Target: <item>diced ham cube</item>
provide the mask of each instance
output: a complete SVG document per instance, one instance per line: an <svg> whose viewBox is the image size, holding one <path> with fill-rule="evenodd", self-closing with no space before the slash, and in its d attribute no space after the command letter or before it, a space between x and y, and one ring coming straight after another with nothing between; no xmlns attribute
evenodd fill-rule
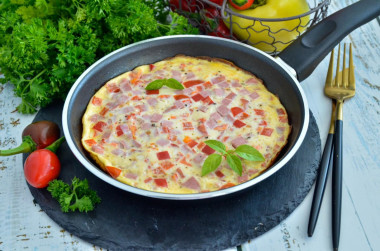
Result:
<svg viewBox="0 0 380 251"><path fill-rule="evenodd" d="M222 88L226 88L229 87L229 84L225 81L218 83L218 86Z"/></svg>
<svg viewBox="0 0 380 251"><path fill-rule="evenodd" d="M191 122L185 122L181 123L183 124L183 130L193 130L194 128Z"/></svg>
<svg viewBox="0 0 380 251"><path fill-rule="evenodd" d="M102 154L103 154L104 150L105 149L101 146L97 145L93 145L91 148L91 150L95 152L95 153Z"/></svg>
<svg viewBox="0 0 380 251"><path fill-rule="evenodd" d="M200 185L198 181L193 177L190 178L182 184L184 187L195 190L200 190Z"/></svg>
<svg viewBox="0 0 380 251"><path fill-rule="evenodd" d="M199 107L199 110L203 112L207 112L208 108L207 106L203 105Z"/></svg>
<svg viewBox="0 0 380 251"><path fill-rule="evenodd" d="M124 78L123 78L120 83L120 87L123 92L128 92L132 90L132 89L128 80Z"/></svg>
<svg viewBox="0 0 380 251"><path fill-rule="evenodd" d="M240 90L239 93L239 94L243 95L247 95L251 93L246 89L244 88Z"/></svg>
<svg viewBox="0 0 380 251"><path fill-rule="evenodd" d="M248 96L252 99L253 100L254 100L260 96L256 91L252 93Z"/></svg>
<svg viewBox="0 0 380 251"><path fill-rule="evenodd" d="M158 103L157 99L153 98L149 98L148 100L147 98L147 101L150 106L154 106Z"/></svg>
<svg viewBox="0 0 380 251"><path fill-rule="evenodd" d="M217 126L217 122L215 120L211 119L209 119L209 120L205 122L206 126L211 129L212 129Z"/></svg>
<svg viewBox="0 0 380 251"><path fill-rule="evenodd" d="M160 114L156 113L154 114L153 114L150 120L153 124L154 123L159 122L162 118L163 116Z"/></svg>
<svg viewBox="0 0 380 251"><path fill-rule="evenodd" d="M229 99L226 98L222 100L222 104L226 106L228 106L232 101L233 100Z"/></svg>
<svg viewBox="0 0 380 251"><path fill-rule="evenodd" d="M255 78L251 78L247 80L246 83L249 84L257 84L260 82Z"/></svg>
<svg viewBox="0 0 380 251"><path fill-rule="evenodd" d="M123 151L121 149L117 148L115 149L114 149L110 152L114 155L119 156L123 154Z"/></svg>
<svg viewBox="0 0 380 251"><path fill-rule="evenodd" d="M225 80L225 76L221 75L216 77L215 77L211 79L211 83L214 84L220 83L221 82Z"/></svg>
<svg viewBox="0 0 380 251"><path fill-rule="evenodd" d="M210 115L210 119L212 119L216 121L217 121L222 118L219 113L215 112Z"/></svg>
<svg viewBox="0 0 380 251"><path fill-rule="evenodd" d="M180 82L182 81L182 77L181 72L176 70L172 70L171 72L172 74L172 78L175 79Z"/></svg>
<svg viewBox="0 0 380 251"><path fill-rule="evenodd" d="M227 106L223 105L222 105L217 108L217 112L222 116L226 116L229 112L229 110Z"/></svg>
<svg viewBox="0 0 380 251"><path fill-rule="evenodd" d="M232 92L225 97L228 99L229 99L233 100L237 95L234 93Z"/></svg>
<svg viewBox="0 0 380 251"><path fill-rule="evenodd" d="M194 162L198 164L202 163L203 161L206 157L206 155L202 153L197 153L193 159Z"/></svg>
<svg viewBox="0 0 380 251"><path fill-rule="evenodd" d="M214 90L215 95L218 96L222 97L224 94L225 93L223 89L219 88L218 88Z"/></svg>
<svg viewBox="0 0 380 251"><path fill-rule="evenodd" d="M233 87L237 87L237 88L241 87L240 83L236 80L233 80L231 84Z"/></svg>
<svg viewBox="0 0 380 251"><path fill-rule="evenodd" d="M125 175L125 177L131 179L136 180L138 176L137 174L129 173Z"/></svg>
<svg viewBox="0 0 380 251"><path fill-rule="evenodd" d="M170 142L170 141L166 139L162 139L162 138L158 140L157 141L156 143L161 146L164 146L169 144Z"/></svg>
<svg viewBox="0 0 380 251"><path fill-rule="evenodd" d="M173 122L171 121L166 120L162 120L161 123L162 126L165 127L172 127L173 126Z"/></svg>
<svg viewBox="0 0 380 251"><path fill-rule="evenodd" d="M241 145L245 144L248 142L241 136L238 137L231 141L232 146L235 148L236 148Z"/></svg>
<svg viewBox="0 0 380 251"><path fill-rule="evenodd" d="M265 111L262 109L254 109L255 114L260 116L264 116L265 115Z"/></svg>

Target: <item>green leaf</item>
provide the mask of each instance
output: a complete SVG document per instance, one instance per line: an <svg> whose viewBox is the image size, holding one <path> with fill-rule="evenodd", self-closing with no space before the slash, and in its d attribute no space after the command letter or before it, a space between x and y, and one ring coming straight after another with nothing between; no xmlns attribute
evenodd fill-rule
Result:
<svg viewBox="0 0 380 251"><path fill-rule="evenodd" d="M157 79L159 80L155 80L149 83L145 88L147 90L155 90L159 89L163 87L165 83L165 79Z"/></svg>
<svg viewBox="0 0 380 251"><path fill-rule="evenodd" d="M206 140L208 141L203 142L211 148L223 154L227 154L225 145L221 142L216 140Z"/></svg>
<svg viewBox="0 0 380 251"><path fill-rule="evenodd" d="M253 147L248 145L240 145L235 149L235 153L241 157L247 160L254 161L264 161L265 159L261 153Z"/></svg>
<svg viewBox="0 0 380 251"><path fill-rule="evenodd" d="M172 78L168 79L161 79L155 80L149 83L145 88L147 90L156 90L162 88L164 85L170 88L175 89L184 89L183 85L179 82L176 80Z"/></svg>
<svg viewBox="0 0 380 251"><path fill-rule="evenodd" d="M226 159L229 165L233 171L234 171L241 176L242 174L242 165L241 161L237 156L229 154L227 154L226 157Z"/></svg>
<svg viewBox="0 0 380 251"><path fill-rule="evenodd" d="M170 78L169 80L168 78L164 84L168 87L174 89L184 89L184 86L178 81L176 79Z"/></svg>
<svg viewBox="0 0 380 251"><path fill-rule="evenodd" d="M206 175L216 170L221 163L222 159L222 156L218 154L212 154L208 156L204 162L203 166L202 167L202 176Z"/></svg>

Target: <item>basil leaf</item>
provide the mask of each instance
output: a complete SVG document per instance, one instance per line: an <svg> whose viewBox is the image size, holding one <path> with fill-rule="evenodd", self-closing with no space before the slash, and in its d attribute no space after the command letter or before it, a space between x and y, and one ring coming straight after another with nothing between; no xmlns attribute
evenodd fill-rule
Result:
<svg viewBox="0 0 380 251"><path fill-rule="evenodd" d="M247 160L254 161L264 161L265 159L262 154L253 147L248 145L240 145L235 149L235 153L241 157Z"/></svg>
<svg viewBox="0 0 380 251"><path fill-rule="evenodd" d="M156 90L162 88L166 81L165 79L157 79L159 80L155 80L149 83L145 88L147 90Z"/></svg>
<svg viewBox="0 0 380 251"><path fill-rule="evenodd" d="M176 79L170 78L171 79L167 79L164 85L165 85L170 88L175 89L184 89L184 86L178 81Z"/></svg>
<svg viewBox="0 0 380 251"><path fill-rule="evenodd" d="M223 154L227 154L225 145L221 142L216 140L206 140L208 141L203 142L211 148Z"/></svg>
<svg viewBox="0 0 380 251"><path fill-rule="evenodd" d="M241 161L238 156L227 154L226 157L226 159L229 165L233 171L234 171L241 176L242 174L242 165Z"/></svg>
<svg viewBox="0 0 380 251"><path fill-rule="evenodd" d="M222 156L218 154L212 154L208 156L204 162L202 167L202 171L201 175L203 176L212 172L213 171L215 171L221 163L222 159Z"/></svg>

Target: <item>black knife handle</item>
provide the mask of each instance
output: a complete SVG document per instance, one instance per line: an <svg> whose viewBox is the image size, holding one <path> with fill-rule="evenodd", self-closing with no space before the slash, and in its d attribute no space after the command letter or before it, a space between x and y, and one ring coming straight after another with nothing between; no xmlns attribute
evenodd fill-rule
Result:
<svg viewBox="0 0 380 251"><path fill-rule="evenodd" d="M326 142L319 168L319 172L315 187L313 199L310 214L308 228L308 236L311 237L314 232L318 218L320 209L322 202L325 189L329 170L332 165L333 147L333 142L334 134L330 133L329 132Z"/></svg>
<svg viewBox="0 0 380 251"><path fill-rule="evenodd" d="M334 250L337 250L339 245L340 230L341 222L341 215L342 193L342 161L343 157L342 155L343 141L342 137L343 133L343 120L336 120L335 124L334 147L333 165L332 176L332 224L333 244Z"/></svg>

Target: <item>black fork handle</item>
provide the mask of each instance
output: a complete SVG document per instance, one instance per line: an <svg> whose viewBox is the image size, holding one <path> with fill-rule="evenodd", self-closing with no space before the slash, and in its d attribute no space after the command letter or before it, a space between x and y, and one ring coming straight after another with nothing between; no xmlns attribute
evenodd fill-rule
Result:
<svg viewBox="0 0 380 251"><path fill-rule="evenodd" d="M332 165L333 147L333 142L334 134L329 133L326 141L325 146L320 164L318 177L316 182L313 199L310 214L308 228L308 235L310 238L313 234L315 229L319 214L320 209L322 202L325 189L327 180L328 172Z"/></svg>
<svg viewBox="0 0 380 251"><path fill-rule="evenodd" d="M334 250L337 250L339 245L340 230L341 222L341 216L342 194L342 165L343 155L342 151L343 145L343 121L338 119L337 119L335 123L334 146L333 166L332 175L332 222L333 246Z"/></svg>

